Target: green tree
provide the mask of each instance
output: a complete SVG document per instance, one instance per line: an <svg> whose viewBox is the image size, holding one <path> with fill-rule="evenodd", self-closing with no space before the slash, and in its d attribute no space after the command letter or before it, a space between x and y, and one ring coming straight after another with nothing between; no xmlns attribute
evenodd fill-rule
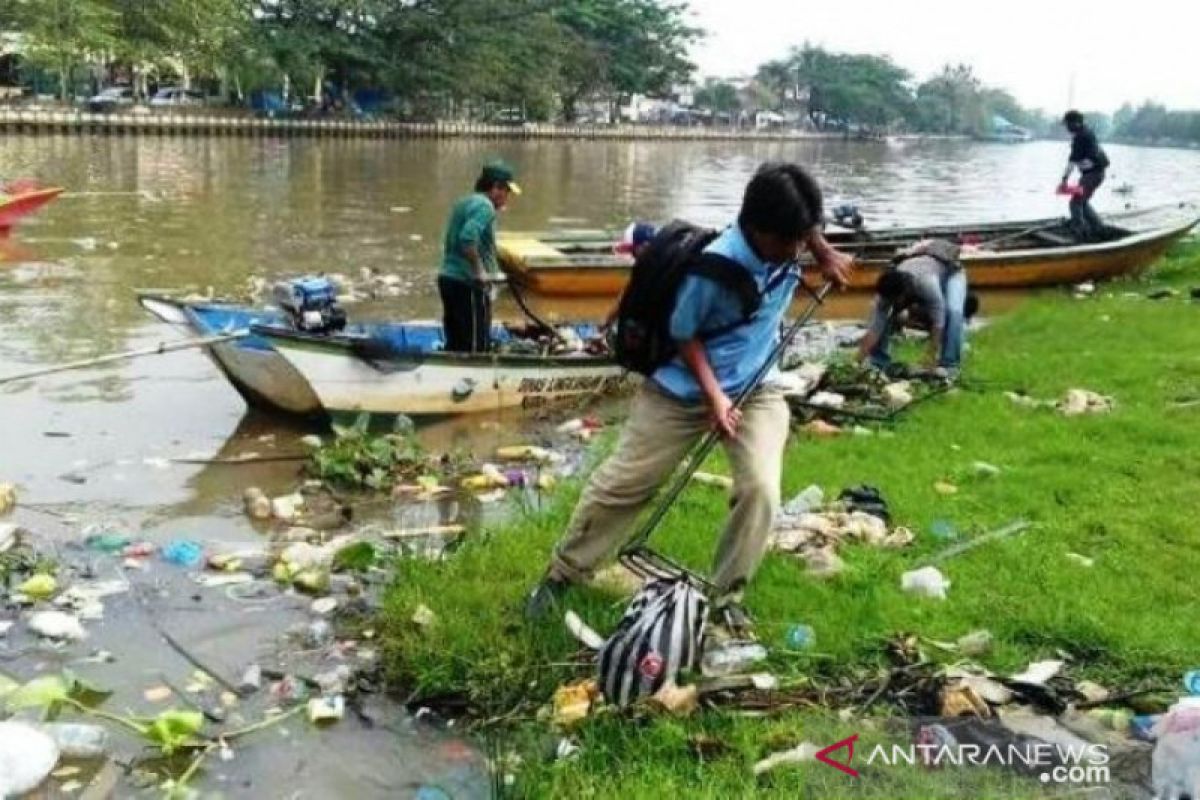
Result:
<svg viewBox="0 0 1200 800"><path fill-rule="evenodd" d="M721 113L732 113L740 109L740 98L737 88L732 84L726 81L710 78L695 93L695 106Z"/></svg>
<svg viewBox="0 0 1200 800"><path fill-rule="evenodd" d="M116 45L117 13L100 0L16 0L10 11L18 27L28 38L27 57L31 63L54 73L58 78L60 98L66 101L72 94L75 70L88 61L99 59Z"/></svg>

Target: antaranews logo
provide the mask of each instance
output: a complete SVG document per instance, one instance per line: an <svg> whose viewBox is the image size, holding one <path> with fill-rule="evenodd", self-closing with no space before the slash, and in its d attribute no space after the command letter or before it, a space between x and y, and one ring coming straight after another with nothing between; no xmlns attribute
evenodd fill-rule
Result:
<svg viewBox="0 0 1200 800"><path fill-rule="evenodd" d="M959 742L943 725L928 725L919 729L914 745L875 745L868 754L865 764L896 767L913 766L924 768L961 767L1006 767L1035 776L1043 783L1100 784L1110 782L1109 755L1106 746L1098 744L1059 745L1035 740L1015 741L987 746ZM859 735L855 734L816 751L815 759L852 777L859 778L861 773L851 765ZM840 760L831 757L840 750L846 750L844 759Z"/></svg>

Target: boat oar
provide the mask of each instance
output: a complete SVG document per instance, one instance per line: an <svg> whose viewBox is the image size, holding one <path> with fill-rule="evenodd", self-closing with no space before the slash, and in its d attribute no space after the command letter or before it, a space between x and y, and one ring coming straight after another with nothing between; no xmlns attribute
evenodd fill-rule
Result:
<svg viewBox="0 0 1200 800"><path fill-rule="evenodd" d="M231 333L170 343L161 342L155 347L112 354L24 372L0 376L0 385L66 371L91 367L103 364L132 359L143 356L156 355L192 348L201 347L241 338L248 336L250 331L243 329Z"/></svg>

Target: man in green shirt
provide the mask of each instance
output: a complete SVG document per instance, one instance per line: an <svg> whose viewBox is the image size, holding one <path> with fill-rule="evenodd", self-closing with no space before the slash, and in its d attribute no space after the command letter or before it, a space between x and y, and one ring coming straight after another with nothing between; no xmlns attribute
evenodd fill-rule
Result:
<svg viewBox="0 0 1200 800"><path fill-rule="evenodd" d="M452 209L445 233L443 258L438 278L438 286L443 305L445 350L456 352L485 352L490 349L491 303L488 282L498 275L495 228L496 213L507 205L511 195L520 194L513 169L502 161L486 163L475 185L475 191L457 201Z"/></svg>

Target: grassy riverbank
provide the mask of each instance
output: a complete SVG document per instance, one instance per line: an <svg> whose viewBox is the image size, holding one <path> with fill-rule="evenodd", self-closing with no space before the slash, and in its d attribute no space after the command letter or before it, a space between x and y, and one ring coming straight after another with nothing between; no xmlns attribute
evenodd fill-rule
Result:
<svg viewBox="0 0 1200 800"><path fill-rule="evenodd" d="M746 598L773 653L769 667L783 680L848 678L882 663L882 641L901 630L948 641L980 627L992 630L997 646L982 662L1001 673L1065 650L1075 658L1069 672L1110 686L1177 685L1182 671L1199 665L1200 627L1195 626L1200 566L1194 499L1200 494L1200 403L1200 308L1186 297L1189 281L1200 281L1200 245L1183 246L1144 280L1103 286L1098 296L1083 301L1055 291L1031 300L974 337L964 388L916 408L894 427L894 437L794 438L784 469L785 497L815 481L829 493L864 482L882 489L897 521L918 533L915 545L900 551L847 548L847 572L829 582L807 578L802 564L777 554L769 556ZM521 596L537 578L573 504L573 489L564 489L547 510L473 540L446 563L402 563L387 602L381 627L393 680L424 695L462 694L481 717L515 714L499 731L505 747L523 753L515 790L522 796L735 797L763 788L787 797L1004 797L1036 795L1042 787L998 771L869 767L858 780L820 765L785 768L756 783L749 768L757 758L806 740L823 745L860 732L860 749L887 738L876 720L840 721L832 709L759 720L717 711L639 723L608 716L586 722L575 734L583 752L574 760L555 762L542 751L556 740L547 724L528 715L577 671L561 666L577 648L556 620L531 628L519 618ZM917 599L900 591L898 577L946 545L928 533L933 519L949 520L967 536L1025 518L1034 524L1023 536L987 544L942 565L953 585L945 602ZM726 499L719 491L695 485L672 513L657 543L701 568L708 564ZM1114 413L1068 419L1050 410L1018 407L1003 395L1007 389L1055 399L1074 386L1114 396ZM569 603L601 630L611 629L624 604L597 592L580 590ZM816 630L816 646L802 653L786 653L782 634L791 623L807 623ZM699 760L688 743L700 734L722 740L729 749L712 760ZM420 602L434 610L439 621L425 632L408 622ZM1182 295L1154 302L1140 295L1161 284L1182 287ZM976 460L1001 467L994 478L975 475ZM1072 551L1095 561L1090 569L1066 558ZM959 486L952 496L934 491L939 480Z"/></svg>

